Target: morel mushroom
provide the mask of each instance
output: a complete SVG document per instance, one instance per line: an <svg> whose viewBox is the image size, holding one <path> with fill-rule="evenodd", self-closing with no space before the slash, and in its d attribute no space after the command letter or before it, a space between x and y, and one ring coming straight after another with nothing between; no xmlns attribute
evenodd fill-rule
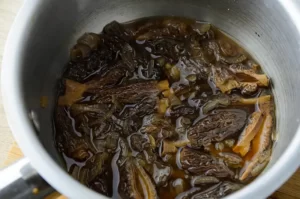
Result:
<svg viewBox="0 0 300 199"><path fill-rule="evenodd" d="M239 153L243 156L245 156L248 151L250 147L250 144L253 139L258 132L260 128L263 121L263 114L260 112L254 112L249 118L247 127L244 130L241 134L238 141L236 145L233 149L234 152Z"/></svg>
<svg viewBox="0 0 300 199"><path fill-rule="evenodd" d="M265 162L269 160L271 154L271 150L269 148L272 142L271 139L273 120L272 116L269 114L264 118L262 129L257 133L252 142L252 147L248 154L246 156L246 160L248 160L242 169L240 175L239 179L241 180L245 180L254 169L256 167ZM257 175L259 173L257 172L253 172Z"/></svg>
<svg viewBox="0 0 300 199"><path fill-rule="evenodd" d="M252 181L268 164L272 150L271 135L273 131L275 118L274 107L269 86L269 79L249 55L213 25L177 17L155 17L122 24L115 21L105 25L101 33L86 33L78 39L76 45L70 50L70 60L59 84L57 105L54 114L56 146L64 159L69 173L86 186L102 194L115 198L134 198L141 199L170 198L183 199L218 198L226 196L242 187L239 182L244 184Z"/></svg>
<svg viewBox="0 0 300 199"><path fill-rule="evenodd" d="M152 97L156 98L160 91L160 84L155 81L148 81L146 82L142 82L113 88L104 90L100 90L102 91L96 93L96 99L97 103L111 103L112 101L112 96L115 96L116 100L120 103L130 104L131 103L135 103L142 99L146 97Z"/></svg>
<svg viewBox="0 0 300 199"><path fill-rule="evenodd" d="M156 114L152 114L147 116L143 118L144 123L141 129L139 130L143 133L147 133L151 135L156 139L171 138L175 138L178 136L176 132L175 133L175 128L169 121L164 119L161 115Z"/></svg>
<svg viewBox="0 0 300 199"><path fill-rule="evenodd" d="M210 176L200 175L198 176L194 176L192 179L191 184L196 185L214 184L218 183L219 182L221 181L217 178L213 176Z"/></svg>
<svg viewBox="0 0 300 199"><path fill-rule="evenodd" d="M214 96L210 99L202 106L202 110L203 114L206 114L211 111L218 108L223 108L232 105L251 105L260 104L264 102L268 101L272 98L271 97L270 95L263 95L258 97L250 98L245 98L239 95L234 94L230 95L229 95L221 93L219 94Z"/></svg>
<svg viewBox="0 0 300 199"><path fill-rule="evenodd" d="M59 148L60 152L61 151L70 158L72 158L80 162L84 161L90 156L88 151L92 150L89 145L87 141L83 138L82 134L75 129L71 122L72 120L71 116L69 115L70 113L66 109L62 107L58 107L55 113L56 117L55 119L57 135L57 144ZM74 134L77 133L78 135Z"/></svg>
<svg viewBox="0 0 300 199"><path fill-rule="evenodd" d="M74 178L78 179L81 183L86 185L90 182L98 175L102 173L105 169L105 167L109 158L109 154L105 152L101 153L99 153L95 155L87 161L85 166L79 169L77 165L74 165L71 169L71 173Z"/></svg>
<svg viewBox="0 0 300 199"><path fill-rule="evenodd" d="M147 173L145 172L144 168L139 165L140 164L136 162L136 160L129 158L121 169L120 172L120 181L118 190L122 198L139 199L147 198L152 199L156 199L158 198L157 193L155 189L155 187Z"/></svg>
<svg viewBox="0 0 300 199"><path fill-rule="evenodd" d="M242 188L243 186L243 185L227 181L223 182L218 183L220 184L214 185L205 190L195 194L190 198L194 199L216 199L221 198L229 194Z"/></svg>
<svg viewBox="0 0 300 199"><path fill-rule="evenodd" d="M241 89L243 93L247 94L251 94L255 92L257 90L258 86L262 86L265 87L269 85L269 80L267 76L263 74L257 74L255 73L251 70L239 70L229 69L228 67L224 66L219 66L217 67L212 67L212 71L213 79L215 84L222 92L223 93L229 93L234 89Z"/></svg>
<svg viewBox="0 0 300 199"><path fill-rule="evenodd" d="M190 140L192 147L198 148L204 145L207 145L215 141L222 141L228 137L233 135L241 130L245 124L247 115L245 111L236 109L229 109L227 110L220 110L213 114L211 114L204 118L188 129L188 139Z"/></svg>
<svg viewBox="0 0 300 199"><path fill-rule="evenodd" d="M186 147L181 150L180 155L180 162L182 166L183 169L185 169L194 174L201 175L206 175L210 176L211 175L217 177L232 177L234 176L234 172L228 168L222 159L216 158L210 155L203 152L192 149Z"/></svg>

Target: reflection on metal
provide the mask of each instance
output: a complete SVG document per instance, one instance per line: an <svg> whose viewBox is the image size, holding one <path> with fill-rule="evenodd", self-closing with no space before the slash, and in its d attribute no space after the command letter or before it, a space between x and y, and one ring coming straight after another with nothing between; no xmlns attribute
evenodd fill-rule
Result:
<svg viewBox="0 0 300 199"><path fill-rule="evenodd" d="M28 158L23 158L9 167L6 168L0 171L0 198L7 199L28 199L26 198L34 199L43 198L54 191L52 187L45 181L41 177L36 171L30 164Z"/></svg>

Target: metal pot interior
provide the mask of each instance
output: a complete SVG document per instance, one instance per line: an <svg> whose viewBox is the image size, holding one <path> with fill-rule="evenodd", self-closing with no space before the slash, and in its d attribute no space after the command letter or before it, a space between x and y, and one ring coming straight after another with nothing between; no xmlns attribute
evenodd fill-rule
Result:
<svg viewBox="0 0 300 199"><path fill-rule="evenodd" d="M100 32L105 24L113 20L124 22L143 17L168 15L183 16L209 22L213 24L230 35L248 51L260 63L264 70L271 78L275 96L277 116L277 141L274 147L272 159L264 173L274 166L290 144L297 131L300 119L299 115L300 109L298 102L300 98L300 93L296 91L300 81L297 74L300 70L299 65L300 61L299 46L300 35L291 17L279 1L255 0L226 0L222 1L214 0L188 0L184 1L156 0L117 0L113 1L103 0L96 1L92 0L75 0L53 1L47 0L41 2L31 24L27 26L28 33L24 48L22 52L22 67L19 74L22 94L26 109L32 117L33 125L36 129L36 134L43 145L53 159L59 164L63 166L62 162L55 148L53 140L54 138L52 122L52 113L55 102L57 81L60 77L67 61L69 49L75 42L77 38L85 32ZM49 100L49 106L41 109L39 100L41 96L47 96Z"/></svg>

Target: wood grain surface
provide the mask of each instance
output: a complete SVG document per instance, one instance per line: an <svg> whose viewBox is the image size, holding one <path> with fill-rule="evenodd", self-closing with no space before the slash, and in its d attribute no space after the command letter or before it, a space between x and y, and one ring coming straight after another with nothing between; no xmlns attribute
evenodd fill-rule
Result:
<svg viewBox="0 0 300 199"><path fill-rule="evenodd" d="M4 112L2 104L2 100L0 98L0 169L4 166L8 165L23 157L23 155L19 147L15 144L7 123ZM0 0L0 64L2 60L4 46L7 36L8 32L15 17L23 1L21 0ZM269 198L276 199L300 199L300 168L280 189L279 189ZM65 199L65 197L56 192L51 195L46 199ZM5 67L4 65L0 67Z"/></svg>
<svg viewBox="0 0 300 199"><path fill-rule="evenodd" d="M0 69L5 66L2 66L2 60L4 47L5 43L9 30L16 15L22 3L22 0L0 0ZM14 140L7 123L4 112L2 104L2 99L0 96L0 170L4 165L3 163Z"/></svg>

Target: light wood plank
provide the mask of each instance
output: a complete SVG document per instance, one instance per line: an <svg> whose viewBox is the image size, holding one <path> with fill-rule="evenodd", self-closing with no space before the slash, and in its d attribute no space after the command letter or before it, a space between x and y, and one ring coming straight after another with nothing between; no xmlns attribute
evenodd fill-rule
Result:
<svg viewBox="0 0 300 199"><path fill-rule="evenodd" d="M17 13L23 2L22 0L0 0L0 69L5 66L2 66L2 59L4 47L9 30ZM0 170L4 165L4 161L12 144L14 141L14 139L12 135L7 122L2 104L2 100L0 96L0 151Z"/></svg>
<svg viewBox="0 0 300 199"><path fill-rule="evenodd" d="M273 194L273 195L268 198L269 199L299 199L297 197L291 196L283 192L277 191Z"/></svg>

